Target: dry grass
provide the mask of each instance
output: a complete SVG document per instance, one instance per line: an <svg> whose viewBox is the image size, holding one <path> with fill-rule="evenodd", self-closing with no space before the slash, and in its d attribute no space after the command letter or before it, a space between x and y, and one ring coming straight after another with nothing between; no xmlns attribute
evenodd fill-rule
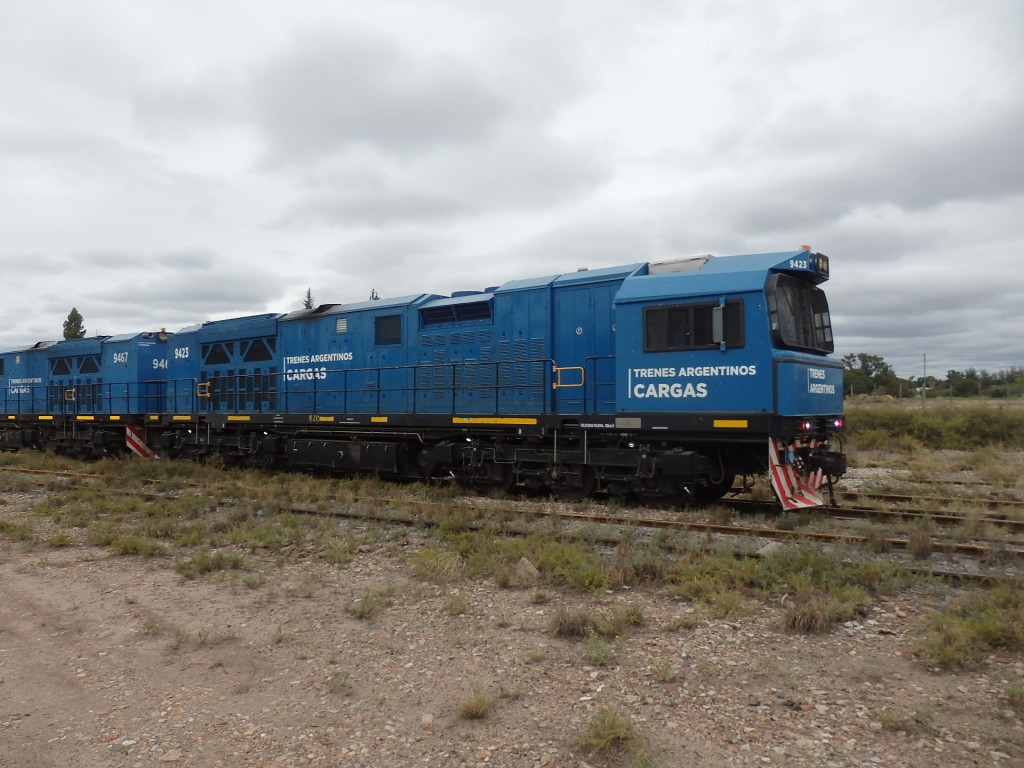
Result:
<svg viewBox="0 0 1024 768"><path fill-rule="evenodd" d="M378 590L368 590L361 596L355 599L345 606L345 612L352 617L363 620L367 620L373 617L380 607L390 606L393 602L394 590L391 586Z"/></svg>
<svg viewBox="0 0 1024 768"><path fill-rule="evenodd" d="M488 716L497 698L489 692L483 683L474 683L464 697L457 702L455 709L458 716L464 720L479 720Z"/></svg>
<svg viewBox="0 0 1024 768"><path fill-rule="evenodd" d="M596 636L614 638L622 636L629 628L641 625L644 619L641 609L633 606L613 609L610 613L605 614L581 608L571 608L560 606L549 621L548 630L553 636L565 639L581 639Z"/></svg>
<svg viewBox="0 0 1024 768"><path fill-rule="evenodd" d="M616 708L603 706L596 710L587 722L580 738L582 744L599 753L606 753L621 749L637 739L637 731L629 715Z"/></svg>
<svg viewBox="0 0 1024 768"><path fill-rule="evenodd" d="M425 548L413 554L409 561L414 576L418 579L442 586L451 584L465 578L466 572L466 561L458 552L429 548Z"/></svg>
<svg viewBox="0 0 1024 768"><path fill-rule="evenodd" d="M907 538L907 550L915 560L926 560L931 556L934 550L934 542L931 533L927 530L921 529L917 529L910 532Z"/></svg>

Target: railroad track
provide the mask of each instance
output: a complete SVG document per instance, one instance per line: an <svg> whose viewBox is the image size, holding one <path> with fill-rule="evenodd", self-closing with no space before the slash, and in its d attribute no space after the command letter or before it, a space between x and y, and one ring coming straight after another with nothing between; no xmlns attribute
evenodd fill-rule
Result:
<svg viewBox="0 0 1024 768"><path fill-rule="evenodd" d="M885 493L863 492L841 492L836 495L845 501L869 500L893 504L918 504L924 502L933 502L938 505L947 504L951 501L963 501L975 506L986 508L990 510L1004 510L1017 512L1024 516L1024 501L1018 500L998 499L971 497L967 499L951 498L947 496L931 496Z"/></svg>
<svg viewBox="0 0 1024 768"><path fill-rule="evenodd" d="M425 510L455 503L464 509L492 519L479 523L467 521L469 527L494 527L494 520L511 516L541 518L593 526L606 526L610 529L637 528L701 534L707 537L727 537L765 542L772 541L788 542L801 541L903 552L910 551L915 545L905 536L869 536L858 533L829 532L783 529L762 525L745 525L654 515L647 508L617 513L574 510L561 503L554 509L542 502L503 500L482 500L467 496L445 503L421 498L354 494L353 504L325 509L321 506L292 506L289 512L366 519L389 523L430 524ZM1024 562L1024 547L1000 542L969 542L953 541L931 536L931 549L948 556L965 557L980 561ZM822 508L826 514L838 517L911 520L925 517L938 524L949 525L964 524L968 516L933 510L892 509L887 510L864 507ZM34 470L0 467L0 471L83 480L124 480L108 475L60 470ZM184 480L146 479L147 484L164 484L224 491L244 490L245 486L221 485ZM764 510L764 505L752 501L733 499L727 504L740 511ZM1024 527L1024 523L999 517L972 518L992 525ZM975 579L973 575L940 569L926 569L930 573L946 578ZM524 533L523 525L500 521L499 527L511 533ZM416 509L416 515L399 514L395 510L403 507ZM121 491L151 497L159 495L148 491ZM607 542L621 540L621 534L608 533ZM600 533L590 529L586 536L600 540ZM994 578L977 574L978 579Z"/></svg>
<svg viewBox="0 0 1024 768"><path fill-rule="evenodd" d="M783 530L757 526L744 526L627 515L613 515L585 512L548 511L532 505L528 512L535 517L552 518L562 523L568 522L606 526L605 531L591 527L574 533L566 528L558 532L563 536L576 536L592 541L615 545L623 540L622 527L704 533L708 536L734 537L759 541L759 546L747 549L736 549L734 554L739 557L761 557L767 541L808 541L830 544L845 544L861 547L877 545L878 541L857 535ZM393 507L412 506L422 508L423 500L367 496L358 498L359 502L375 504L376 511L349 508L327 510L305 507L294 507L288 511L297 514L326 515L406 525L430 525L431 521L418 514L400 514ZM956 582L991 583L1014 577L1009 574L901 563L901 567L912 573ZM979 544L933 541L933 548L938 552L985 561L995 556L1024 561L1024 548L996 549ZM478 519L465 521L464 525L471 529L497 529L506 534L529 535L537 530L521 521ZM468 509L482 512L489 516L501 516L508 511L507 507L463 503ZM884 538L885 545L894 550L907 551L911 545L905 537Z"/></svg>
<svg viewBox="0 0 1024 768"><path fill-rule="evenodd" d="M910 522L929 523L945 527L970 526L982 529L987 526L1013 533L1024 533L1024 520L1001 515L977 515L937 509L900 507L896 508L857 506L849 506L824 507L814 511L833 519L877 520L893 523L898 522ZM729 507L745 514L765 514L765 507L763 503L742 499L730 499L726 503Z"/></svg>

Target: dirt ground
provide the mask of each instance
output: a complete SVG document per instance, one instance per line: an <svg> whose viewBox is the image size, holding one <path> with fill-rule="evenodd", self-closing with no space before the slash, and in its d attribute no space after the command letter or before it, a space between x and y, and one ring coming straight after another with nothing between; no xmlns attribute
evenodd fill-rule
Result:
<svg viewBox="0 0 1024 768"><path fill-rule="evenodd" d="M168 558L117 557L90 547L34 548L0 537L0 766L16 768L59 766L340 766L788 766L1024 766L1024 724L1003 693L1008 682L1024 677L1024 658L997 656L966 672L933 672L912 655L908 632L933 598L910 592L879 600L865 617L819 637L788 634L779 627L782 606L756 604L752 614L736 620L715 620L663 590L623 589L592 595L529 588L503 589L490 582L463 582L444 588L414 580L407 561L427 534L407 529L360 548L353 561L339 566L295 555L284 561L256 558L249 574L185 581ZM606 612L617 606L641 609L644 623L605 648L606 660L582 642L553 638L547 629L554 611L565 605ZM596 711L609 706L633 723L637 736L624 750L597 751L581 741ZM371 590L388 598L369 619L360 618L344 608ZM464 716L476 701L487 711L479 720Z"/></svg>

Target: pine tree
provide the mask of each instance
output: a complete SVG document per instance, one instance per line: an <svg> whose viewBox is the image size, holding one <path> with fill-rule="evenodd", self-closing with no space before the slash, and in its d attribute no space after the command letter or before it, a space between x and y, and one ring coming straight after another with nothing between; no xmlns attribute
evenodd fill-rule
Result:
<svg viewBox="0 0 1024 768"><path fill-rule="evenodd" d="M313 309L315 305L314 304L314 299L311 292L311 288L307 287L307 292L303 301L303 309Z"/></svg>
<svg viewBox="0 0 1024 768"><path fill-rule="evenodd" d="M83 324L83 316L78 312L77 308L73 307L63 325L63 339L75 339L84 338L86 334L86 330Z"/></svg>

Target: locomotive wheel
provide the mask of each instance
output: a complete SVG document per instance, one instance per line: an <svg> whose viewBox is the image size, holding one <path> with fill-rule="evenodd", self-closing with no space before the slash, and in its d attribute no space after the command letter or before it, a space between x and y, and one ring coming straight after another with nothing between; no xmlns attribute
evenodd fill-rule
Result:
<svg viewBox="0 0 1024 768"><path fill-rule="evenodd" d="M578 484L552 484L550 488L552 494L557 498L564 501L580 501L591 495L595 488L595 477L593 469L588 466L581 466L578 473L574 472L562 475L564 479L569 481L578 480Z"/></svg>
<svg viewBox="0 0 1024 768"><path fill-rule="evenodd" d="M725 475L719 482L703 481L699 481L693 488L693 497L695 502L701 505L708 505L717 502L727 493L731 490L733 483L735 479L735 475Z"/></svg>
<svg viewBox="0 0 1024 768"><path fill-rule="evenodd" d="M506 493L514 486L514 476L511 464L492 463L487 465L487 477L474 477L471 482L474 489L478 493L485 496Z"/></svg>
<svg viewBox="0 0 1024 768"><path fill-rule="evenodd" d="M686 488L681 486L674 481L668 480L664 480L655 488L641 488L636 491L638 497L642 504L653 508L668 509L685 506L692 502L693 498Z"/></svg>

